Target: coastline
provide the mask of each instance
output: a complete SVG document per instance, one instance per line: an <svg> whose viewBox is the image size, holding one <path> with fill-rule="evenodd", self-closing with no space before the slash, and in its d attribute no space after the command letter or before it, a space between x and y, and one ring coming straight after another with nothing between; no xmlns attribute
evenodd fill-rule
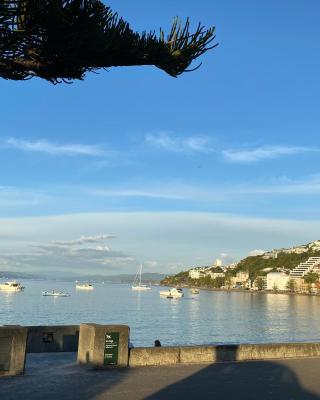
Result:
<svg viewBox="0 0 320 400"><path fill-rule="evenodd" d="M176 285L172 285L160 284L160 286L167 287L179 286L179 287L187 289L195 289L209 291L226 292L230 293L235 292L242 292L252 294L260 294L264 295L271 294L283 294L293 296L304 296L319 297L320 293L304 293L285 291L276 291L258 290L252 291L254 290L242 289L228 289L214 288L202 286L198 286Z"/></svg>

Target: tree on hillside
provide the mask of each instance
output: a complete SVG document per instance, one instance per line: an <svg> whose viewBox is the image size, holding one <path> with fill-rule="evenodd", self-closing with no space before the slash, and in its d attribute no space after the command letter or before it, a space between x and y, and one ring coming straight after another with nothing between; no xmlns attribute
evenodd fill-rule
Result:
<svg viewBox="0 0 320 400"><path fill-rule="evenodd" d="M0 2L0 78L16 80L24 80L36 76L54 83L84 78L86 72L116 66L130 66L153 65L163 70L171 76L176 77L187 71L193 61L203 54L218 45L213 43L215 27L207 29L200 24L191 34L189 18L182 24L175 18L170 33L166 35L161 28L158 36L155 31L139 33L132 30L127 22L98 0L5 0Z"/></svg>
<svg viewBox="0 0 320 400"><path fill-rule="evenodd" d="M294 279L290 279L288 282L287 286L287 290L288 288L290 292L294 292L296 288L296 283Z"/></svg>
<svg viewBox="0 0 320 400"><path fill-rule="evenodd" d="M257 278L255 283L258 289L259 290L263 290L264 288L264 281L262 277L259 277Z"/></svg>
<svg viewBox="0 0 320 400"><path fill-rule="evenodd" d="M319 275L317 273L313 273L312 272L308 273L308 274L304 276L304 281L307 283L311 283L309 284L315 283L319 281Z"/></svg>

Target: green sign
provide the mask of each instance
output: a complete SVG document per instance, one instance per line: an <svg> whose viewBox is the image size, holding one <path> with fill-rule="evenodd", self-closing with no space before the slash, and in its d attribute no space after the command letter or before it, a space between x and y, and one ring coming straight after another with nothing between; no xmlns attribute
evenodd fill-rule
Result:
<svg viewBox="0 0 320 400"><path fill-rule="evenodd" d="M119 332L109 332L105 334L104 359L104 365L117 365L118 363L119 338Z"/></svg>

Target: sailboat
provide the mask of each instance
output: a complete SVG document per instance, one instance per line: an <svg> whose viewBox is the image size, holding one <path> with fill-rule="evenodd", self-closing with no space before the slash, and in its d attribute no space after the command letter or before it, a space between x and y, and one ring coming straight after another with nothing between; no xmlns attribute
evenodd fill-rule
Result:
<svg viewBox="0 0 320 400"><path fill-rule="evenodd" d="M132 285L132 290L139 291L143 291L150 290L151 288L151 287L141 283L142 265L143 264L141 264L139 269L136 275Z"/></svg>

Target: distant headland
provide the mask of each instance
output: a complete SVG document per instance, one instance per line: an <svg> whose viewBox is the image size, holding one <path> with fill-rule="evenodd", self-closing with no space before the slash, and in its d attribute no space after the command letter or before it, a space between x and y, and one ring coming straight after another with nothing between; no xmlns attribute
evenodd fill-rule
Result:
<svg viewBox="0 0 320 400"><path fill-rule="evenodd" d="M320 239L310 243L289 248L274 249L260 254L246 257L240 261L227 265L222 265L222 260L216 260L211 266L194 266L188 270L179 273L173 276L168 276L160 282L163 285L197 287L209 289L244 290L281 292L315 294L320 294Z"/></svg>

